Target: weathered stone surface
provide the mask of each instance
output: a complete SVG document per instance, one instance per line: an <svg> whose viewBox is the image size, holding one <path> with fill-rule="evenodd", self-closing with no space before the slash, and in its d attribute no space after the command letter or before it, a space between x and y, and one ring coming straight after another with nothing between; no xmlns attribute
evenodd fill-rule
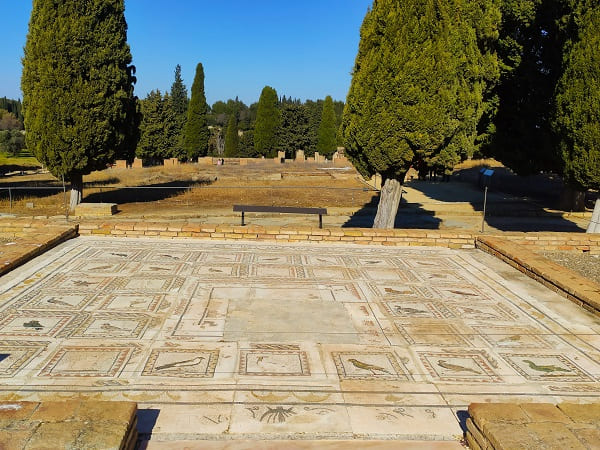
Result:
<svg viewBox="0 0 600 450"><path fill-rule="evenodd" d="M76 448L91 450L118 450L124 447L125 442L128 437L128 424L118 423L102 423L92 421L87 424L80 434L77 440Z"/></svg>
<svg viewBox="0 0 600 450"><path fill-rule="evenodd" d="M576 437L564 424L556 423L532 423L524 425L532 436L535 443L535 447L526 444L523 448L537 448L563 450L565 449L580 450L585 450L585 447Z"/></svg>
<svg viewBox="0 0 600 450"><path fill-rule="evenodd" d="M12 430L10 431L0 430L0 449L5 450L20 450L25 448L27 442L35 431L36 427L32 427L26 430L18 430L20 431Z"/></svg>
<svg viewBox="0 0 600 450"><path fill-rule="evenodd" d="M588 404L561 403L557 407L575 422L581 423L600 424L600 403Z"/></svg>
<svg viewBox="0 0 600 450"><path fill-rule="evenodd" d="M520 424L498 423L488 423L484 429L484 433L491 444L491 448L499 450L533 449L538 448L537 444L527 429L525 425Z"/></svg>
<svg viewBox="0 0 600 450"><path fill-rule="evenodd" d="M580 441L586 446L591 449L600 447L600 429L598 423L597 426L585 424L573 424L567 426L576 437Z"/></svg>
<svg viewBox="0 0 600 450"><path fill-rule="evenodd" d="M527 423L529 419L522 409L517 404L505 403L472 403L468 409L470 416L479 429L484 430L485 425L490 422L497 423Z"/></svg>
<svg viewBox="0 0 600 450"><path fill-rule="evenodd" d="M76 216L89 217L106 216L110 216L114 215L117 211L117 204L111 203L81 203L76 206L74 213Z"/></svg>
<svg viewBox="0 0 600 450"><path fill-rule="evenodd" d="M555 405L546 403L528 403L519 405L527 415L531 422L546 422L569 423L572 421L562 413Z"/></svg>
<svg viewBox="0 0 600 450"><path fill-rule="evenodd" d="M107 402L100 401L96 402L88 402L82 405L79 415L79 420L86 420L98 422L103 421L128 424L134 420L137 409L137 404L132 402Z"/></svg>
<svg viewBox="0 0 600 450"><path fill-rule="evenodd" d="M0 404L0 423L9 423L14 421L18 421L25 420L29 419L40 403L34 402L4 402Z"/></svg>
<svg viewBox="0 0 600 450"><path fill-rule="evenodd" d="M86 423L75 421L68 422L48 423L41 423L34 435L30 439L25 448L27 450L45 450L68 449L72 449L76 448L74 444L77 438L86 426Z"/></svg>
<svg viewBox="0 0 600 450"><path fill-rule="evenodd" d="M472 439L476 442L478 447L484 449L489 445L488 441L474 423L471 418L468 418L466 422L467 430L467 436L471 436Z"/></svg>
<svg viewBox="0 0 600 450"><path fill-rule="evenodd" d="M36 420L42 422L59 422L72 419L76 416L82 402L78 400L70 400L72 401L56 402L42 402L32 415L30 420Z"/></svg>

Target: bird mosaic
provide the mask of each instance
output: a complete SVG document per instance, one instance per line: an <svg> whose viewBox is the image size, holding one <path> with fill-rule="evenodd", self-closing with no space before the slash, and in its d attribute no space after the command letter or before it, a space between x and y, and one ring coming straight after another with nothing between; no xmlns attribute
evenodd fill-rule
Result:
<svg viewBox="0 0 600 450"><path fill-rule="evenodd" d="M474 369L468 367L455 364L440 359L437 363L438 365L439 366L445 369L449 370L453 372L468 372L480 375L482 373Z"/></svg>
<svg viewBox="0 0 600 450"><path fill-rule="evenodd" d="M391 375L393 374L386 369L382 367L367 363L358 360L353 358L347 360L355 367L363 370L370 371L372 375L380 375L384 373Z"/></svg>
<svg viewBox="0 0 600 450"><path fill-rule="evenodd" d="M554 365L538 365L532 361L530 360L523 360L524 363L527 363L529 367L533 370L540 372L550 373L551 372L572 372L572 370L570 370Z"/></svg>

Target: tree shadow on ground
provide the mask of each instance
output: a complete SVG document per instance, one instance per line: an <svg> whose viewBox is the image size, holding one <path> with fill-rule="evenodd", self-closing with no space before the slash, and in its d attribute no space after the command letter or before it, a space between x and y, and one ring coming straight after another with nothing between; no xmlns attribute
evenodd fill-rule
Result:
<svg viewBox="0 0 600 450"><path fill-rule="evenodd" d="M394 228L405 229L439 229L442 221L429 211L419 207L417 204L412 204L409 210L407 201L402 197L395 220ZM377 211L379 199L379 193L373 195L370 202L363 205L360 210L356 211L341 227L366 228L372 228Z"/></svg>
<svg viewBox="0 0 600 450"><path fill-rule="evenodd" d="M159 201L180 195L188 191L195 186L202 185L207 185L213 182L208 180L204 181L180 180L170 182L139 186L108 188L105 190L100 189L96 192L86 194L84 189L84 197L83 201L87 203L114 203L118 204L133 203L145 203Z"/></svg>
<svg viewBox="0 0 600 450"><path fill-rule="evenodd" d="M550 178L545 181L540 175L526 180L518 180L518 176L510 175L508 169L500 168L500 174L497 179L495 172L488 188L485 223L490 227L503 231L515 231L526 232L543 231L566 232L581 232L586 230L576 223L565 218L562 212L546 210L556 206L556 199L562 190L562 181ZM431 201L432 209L454 203L458 206L455 211L446 208L442 214L452 219L446 220L447 225L464 221L473 223L479 213L483 217L484 199L484 187L479 181L479 168L458 171L449 182L412 180L405 185L417 191ZM470 211L460 212L460 203L471 205ZM503 190L508 185L508 192ZM510 185L512 176L514 184ZM417 204L419 208L424 204Z"/></svg>
<svg viewBox="0 0 600 450"><path fill-rule="evenodd" d="M58 181L45 181L42 183L38 181L21 181L13 182L10 179L10 182L0 182L0 199L12 197L13 201L17 201L27 199L39 199L53 196L64 192L62 183ZM112 177L105 180L84 183L84 193L87 190L114 184L120 181L117 177ZM70 184L66 183L64 188L69 194L70 188ZM10 196L9 194L10 187Z"/></svg>

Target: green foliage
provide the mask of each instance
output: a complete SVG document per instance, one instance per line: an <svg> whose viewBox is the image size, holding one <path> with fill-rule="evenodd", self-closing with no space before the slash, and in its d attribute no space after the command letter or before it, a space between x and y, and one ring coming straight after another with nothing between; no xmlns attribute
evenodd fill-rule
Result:
<svg viewBox="0 0 600 450"><path fill-rule="evenodd" d="M82 175L105 167L116 159L131 159L138 139L139 116L133 91L135 79L130 49L126 42L127 32L123 0L89 0L84 2L76 0L34 0L23 60L22 85L27 147L34 153L37 159L45 164L54 176L80 182Z"/></svg>
<svg viewBox="0 0 600 450"><path fill-rule="evenodd" d="M208 150L209 132L207 118L208 106L206 100L204 86L204 72L202 64L198 63L191 91L191 99L188 108L187 115L187 119L184 130L184 148L189 159L196 159L197 157L207 155Z"/></svg>
<svg viewBox="0 0 600 450"><path fill-rule="evenodd" d="M23 117L22 104L20 100L15 100L4 97L0 99L0 109L10 113L14 115L14 116L19 122L23 123Z"/></svg>
<svg viewBox="0 0 600 450"><path fill-rule="evenodd" d="M268 157L274 157L277 153L277 130L280 124L280 112L278 108L278 99L277 92L271 87L265 86L262 91L258 104L257 110L257 114L254 131L254 143L256 154Z"/></svg>
<svg viewBox="0 0 600 450"><path fill-rule="evenodd" d="M239 142L239 153L240 157L248 157L253 158L258 156L255 151L254 144L254 134L253 130L248 130L243 132Z"/></svg>
<svg viewBox="0 0 600 450"><path fill-rule="evenodd" d="M318 149L319 154L329 157L336 151L337 146L336 131L337 133L336 118L333 101L331 96L327 96L324 102L318 134L317 151Z"/></svg>
<svg viewBox="0 0 600 450"><path fill-rule="evenodd" d="M503 0L502 5L502 21L498 47L502 73L496 92L499 100L496 116L490 134L490 144L485 150L487 154L493 156L518 173L523 175L546 171L561 171L562 161L556 149L551 121L556 87L562 71L562 52L569 32L565 25L571 0Z"/></svg>
<svg viewBox="0 0 600 450"><path fill-rule="evenodd" d="M310 146L309 123L308 111L306 107L300 103L290 102L285 102L280 105L281 118L280 125L277 131L277 136L278 148L286 153L286 158L294 158L296 150L305 150Z"/></svg>
<svg viewBox="0 0 600 450"><path fill-rule="evenodd" d="M556 97L556 109L554 125L559 141L559 148L564 166L564 178L571 185L579 190L600 189L600 5L596 2L581 1L573 13L572 18L574 32L567 43L564 55L564 71L558 83Z"/></svg>
<svg viewBox="0 0 600 450"><path fill-rule="evenodd" d="M413 0L401 2L393 0L376 0L366 16L361 29L361 38L343 119L343 135L347 152L359 170L365 174L381 173L386 178L402 179L413 161L420 159L448 165L473 154L477 147L478 127L487 108L489 89L498 76L498 64L490 45L496 36L499 13L494 0Z"/></svg>
<svg viewBox="0 0 600 450"><path fill-rule="evenodd" d="M224 157L235 157L239 156L239 149L238 151L239 141L237 115L234 111L229 118L225 139Z"/></svg>
<svg viewBox="0 0 600 450"><path fill-rule="evenodd" d="M15 114L3 109L0 109L0 130L11 130L15 129L19 130L23 128L22 124L17 118Z"/></svg>
<svg viewBox="0 0 600 450"><path fill-rule="evenodd" d="M6 153L10 156L17 156L25 146L25 137L22 131L15 129L7 130L0 131L0 152Z"/></svg>
<svg viewBox="0 0 600 450"><path fill-rule="evenodd" d="M156 90L150 92L146 98L140 102L141 104L142 120L140 126L141 136L136 151L136 156L142 159L158 162L168 158L174 157L183 158L185 155L178 150L177 141L177 123L175 114L172 107L172 100L168 94L162 95L160 91Z"/></svg>
<svg viewBox="0 0 600 450"><path fill-rule="evenodd" d="M175 69L174 77L174 81L171 87L170 96L170 106L172 109L174 114L176 126L174 141L174 148L173 152L181 158L185 156L185 151L183 150L184 142L183 132L187 116L188 103L189 101L186 87L181 77L181 66L178 64Z"/></svg>

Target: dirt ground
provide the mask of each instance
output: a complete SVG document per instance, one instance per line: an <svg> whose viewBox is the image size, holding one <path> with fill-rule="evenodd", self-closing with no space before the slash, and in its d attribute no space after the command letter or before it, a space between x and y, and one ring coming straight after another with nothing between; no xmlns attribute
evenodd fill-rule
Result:
<svg viewBox="0 0 600 450"><path fill-rule="evenodd" d="M173 167L153 167L141 169L107 169L84 177L84 202L117 203L122 215L140 215L157 209L177 215L187 209L195 211L204 208L230 208L235 204L318 207L347 207L354 208L369 204L376 199L377 192L364 183L353 167L334 167L330 164L287 164L279 165L268 162L249 166L230 165L220 166L203 166L195 164L184 164ZM0 201L0 212L29 215L63 215L67 199L62 190L62 184L47 173L41 174L16 176L0 179L0 188L12 186L12 208L5 188Z"/></svg>

